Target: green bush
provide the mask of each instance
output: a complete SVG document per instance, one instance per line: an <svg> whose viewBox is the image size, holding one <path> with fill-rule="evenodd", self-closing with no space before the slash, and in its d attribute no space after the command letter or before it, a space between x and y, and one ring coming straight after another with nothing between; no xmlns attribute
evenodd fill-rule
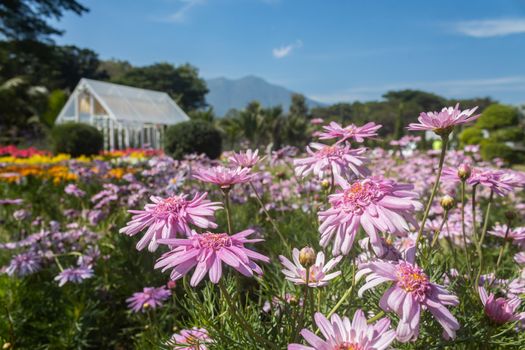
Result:
<svg viewBox="0 0 525 350"><path fill-rule="evenodd" d="M518 112L516 109L510 106L498 104L493 104L488 107L484 110L482 114L476 122L475 126L478 128L483 129L493 130L505 127L517 125L519 121Z"/></svg>
<svg viewBox="0 0 525 350"><path fill-rule="evenodd" d="M214 159L219 157L222 151L222 138L220 132L210 123L200 120L191 120L189 121L180 123L168 128L165 135L165 151L177 159L181 159L184 155L193 153L200 154L205 153L209 158Z"/></svg>
<svg viewBox="0 0 525 350"><path fill-rule="evenodd" d="M509 127L496 130L490 133L490 139L498 142L519 141L523 141L525 138L525 133L522 127L516 126L514 127Z"/></svg>
<svg viewBox="0 0 525 350"><path fill-rule="evenodd" d="M89 156L98 154L103 148L103 136L101 132L94 127L86 124L78 123L68 123L57 125L53 128L51 134L53 149L54 153L65 153L69 154L73 157L77 157L82 155Z"/></svg>
<svg viewBox="0 0 525 350"><path fill-rule="evenodd" d="M480 145L480 150L482 158L486 161L494 160L492 159L496 158L500 158L512 163L514 163L517 161L515 152L508 146L506 144L502 143L495 142L491 140L483 140Z"/></svg>
<svg viewBox="0 0 525 350"><path fill-rule="evenodd" d="M462 145L470 145L479 144L483 139L483 134L482 130L476 127L470 127L465 129L464 129L459 136L459 139Z"/></svg>

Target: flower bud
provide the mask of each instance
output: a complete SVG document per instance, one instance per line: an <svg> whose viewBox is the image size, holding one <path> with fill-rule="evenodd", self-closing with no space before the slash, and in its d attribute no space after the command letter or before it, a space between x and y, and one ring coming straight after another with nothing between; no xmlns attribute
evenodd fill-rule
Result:
<svg viewBox="0 0 525 350"><path fill-rule="evenodd" d="M505 216L508 221L511 222L517 217L517 213L516 212L512 210L509 210L505 212Z"/></svg>
<svg viewBox="0 0 525 350"><path fill-rule="evenodd" d="M443 196L440 202L441 205L443 209L448 210L452 209L454 207L455 203L455 202L454 198L448 195L444 195L446 196Z"/></svg>
<svg viewBox="0 0 525 350"><path fill-rule="evenodd" d="M457 175L458 173L458 177L463 181L467 180L470 176L472 171L470 166L468 164L462 163L464 164L459 165Z"/></svg>
<svg viewBox="0 0 525 350"><path fill-rule="evenodd" d="M3 344L2 349L10 349L11 347L11 343L7 342Z"/></svg>
<svg viewBox="0 0 525 350"><path fill-rule="evenodd" d="M308 268L313 265L314 265L316 259L316 255L314 250L310 247L306 247L302 248L299 253L299 261L302 266L306 268Z"/></svg>
<svg viewBox="0 0 525 350"><path fill-rule="evenodd" d="M326 190L327 189L330 187L330 182L328 180L324 179L323 181L322 179L321 186L322 188Z"/></svg>

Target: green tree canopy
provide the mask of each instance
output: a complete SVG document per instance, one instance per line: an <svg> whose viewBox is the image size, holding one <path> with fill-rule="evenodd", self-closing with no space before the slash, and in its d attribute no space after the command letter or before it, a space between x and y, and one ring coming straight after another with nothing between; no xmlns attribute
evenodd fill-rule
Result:
<svg viewBox="0 0 525 350"><path fill-rule="evenodd" d="M184 64L177 67L169 63L159 63L148 66L133 68L126 72L119 78L111 79L116 83L154 90L166 92L184 109L189 111L206 106L205 96L208 91L205 81L199 77L197 69L189 64Z"/></svg>
<svg viewBox="0 0 525 350"><path fill-rule="evenodd" d="M0 33L7 38L11 40L31 40L38 41L45 40L49 41L51 35L59 35L64 32L52 26L48 20L59 20L65 12L70 11L79 15L89 10L76 0L0 0Z"/></svg>

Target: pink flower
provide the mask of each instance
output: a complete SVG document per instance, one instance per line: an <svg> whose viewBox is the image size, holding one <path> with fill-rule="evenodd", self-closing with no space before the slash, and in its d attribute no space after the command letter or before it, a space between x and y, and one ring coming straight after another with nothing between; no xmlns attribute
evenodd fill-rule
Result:
<svg viewBox="0 0 525 350"><path fill-rule="evenodd" d="M448 135L456 125L463 124L476 120L480 115L473 115L478 107L461 111L458 104L454 107L445 107L439 112L426 112L421 113L418 119L419 123L413 123L409 124L408 130L421 131L433 131L439 134L444 134Z"/></svg>
<svg viewBox="0 0 525 350"><path fill-rule="evenodd" d="M206 329L195 327L191 329L187 329L180 331L180 333L173 334L171 338L166 345L170 346L172 349L183 350L207 350L208 348L206 345L213 342Z"/></svg>
<svg viewBox="0 0 525 350"><path fill-rule="evenodd" d="M310 123L313 125L319 125L324 123L324 120L321 118L314 118L310 120Z"/></svg>
<svg viewBox="0 0 525 350"><path fill-rule="evenodd" d="M507 225L496 224L488 233L492 235L497 236L503 238L507 235L506 239L510 241L514 241L514 243L519 245L525 243L525 227L510 228L507 234Z"/></svg>
<svg viewBox="0 0 525 350"><path fill-rule="evenodd" d="M467 181L470 186L479 185L486 187L490 189L500 196L504 196L515 188L523 186L523 182L520 182L520 176L508 170L507 171L490 169L473 168L471 175Z"/></svg>
<svg viewBox="0 0 525 350"><path fill-rule="evenodd" d="M515 262L521 265L525 265L525 252L519 252L521 253L517 253L514 257Z"/></svg>
<svg viewBox="0 0 525 350"><path fill-rule="evenodd" d="M359 280L362 276L367 275L366 282L357 293L362 296L363 292L385 282L393 282L392 286L385 292L380 301L380 305L383 310L395 312L400 318L397 329L397 339L402 342L407 342L416 338L419 333L420 317L422 310L428 309L444 329L444 337L453 339L460 326L456 319L445 306L457 306L459 302L458 298L447 291L443 286L431 283L427 275L415 263L415 248L410 248L406 254L407 261L400 260L396 263L385 261L378 261L361 264L355 280Z"/></svg>
<svg viewBox="0 0 525 350"><path fill-rule="evenodd" d="M327 285L330 280L340 275L342 271L339 271L328 274L327 273L337 265L343 257L341 256L331 259L325 266L325 256L323 252L318 252L315 264L310 267L308 281L308 287L319 287ZM297 285L302 285L306 284L306 268L302 266L299 260L299 250L295 247L293 250L293 263L287 258L281 255L279 257L283 266L286 267L282 271L286 278L288 280Z"/></svg>
<svg viewBox="0 0 525 350"><path fill-rule="evenodd" d="M318 213L321 224L319 230L321 237L320 244L325 248L335 235L333 250L333 255L345 254L349 253L358 230L361 226L369 236L371 244L378 249L380 256L386 252L380 252L383 248L378 231L393 233L405 233L410 231L408 223L413 224L416 228L417 224L413 216L415 211L421 209L422 205L415 199L418 194L412 191L413 186L406 184L398 184L393 181L375 177L356 181L351 184L343 184L343 191L330 195L329 200L332 208Z"/></svg>
<svg viewBox="0 0 525 350"><path fill-rule="evenodd" d="M328 126L323 126L324 131L319 137L321 140L339 138L338 143L344 142L349 139L353 139L357 142L362 143L367 138L377 136L377 130L383 126L373 123L375 122L370 122L360 127L353 124L351 124L343 128L341 125L335 122L331 122Z"/></svg>
<svg viewBox="0 0 525 350"><path fill-rule="evenodd" d="M218 166L210 168L204 168L196 170L193 177L204 182L211 183L215 184L221 187L221 189L230 189L233 185L237 184L246 183L250 182L252 178L252 174L250 174L251 169L239 167L234 169L227 168L222 166Z"/></svg>
<svg viewBox="0 0 525 350"><path fill-rule="evenodd" d="M294 160L295 170L297 176L304 177L312 173L322 179L333 175L334 179L337 183L346 182L345 177L349 179L356 176L365 176L369 174L369 170L365 166L366 158L362 156L366 150L365 148L351 149L350 146L335 145L331 146L318 143L311 143L306 149L308 157Z"/></svg>
<svg viewBox="0 0 525 350"><path fill-rule="evenodd" d="M495 298L494 294L487 295L486 290L482 287L478 287L480 298L484 306L484 310L486 315L494 322L498 324L503 324L509 322L525 319L525 312L516 313L517 308L520 306L521 302L519 298L506 299L504 298Z"/></svg>
<svg viewBox="0 0 525 350"><path fill-rule="evenodd" d="M145 287L142 292L137 292L133 294L130 298L126 299L129 308L135 313L141 311L143 312L148 309L154 309L158 307L162 306L163 302L169 298L172 293L163 286L158 288L149 287Z"/></svg>
<svg viewBox="0 0 525 350"><path fill-rule="evenodd" d="M325 339L323 339L307 329L302 329L301 334L304 338L311 346L307 346L299 344L288 344L288 350L336 350L340 349L359 350L382 350L387 349L394 340L396 335L394 331L390 329L390 320L387 318L382 318L374 324L368 324L364 312L359 309L354 313L352 322L346 317L341 318L335 313L329 320L319 312L315 314L315 321L318 327Z"/></svg>
<svg viewBox="0 0 525 350"><path fill-rule="evenodd" d="M151 196L150 198L153 203L146 204L143 210L129 210L133 215L132 220L128 222L126 227L120 229L120 232L132 236L147 228L146 232L142 238L137 244L136 249L141 250L149 243L149 251L155 251L158 246L157 240L163 238L175 238L178 233L189 235L191 234L190 224L206 229L218 227L214 220L214 212L222 207L220 202L212 202L206 199L207 193L197 194L191 200L187 199L187 195L176 196L165 198Z"/></svg>
<svg viewBox="0 0 525 350"><path fill-rule="evenodd" d="M266 157L258 157L258 149L253 152L250 148L246 152L234 153L228 159L230 163L235 166L250 168L254 166L263 159Z"/></svg>
<svg viewBox="0 0 525 350"><path fill-rule="evenodd" d="M196 266L195 271L190 281L190 285L194 286L198 285L208 272L212 283L218 283L222 275L222 263L229 265L245 276L253 276L253 273L262 274L262 270L253 260L259 260L268 263L270 258L244 247L244 243L253 243L263 241L262 239L247 239L247 237L256 231L248 229L231 236L225 233L215 233L207 232L199 234L195 232L187 239L164 239L157 241L161 244L169 245L172 250L158 259L155 268L162 268L163 272L172 268L171 277L172 280L178 280L190 271L189 270Z"/></svg>

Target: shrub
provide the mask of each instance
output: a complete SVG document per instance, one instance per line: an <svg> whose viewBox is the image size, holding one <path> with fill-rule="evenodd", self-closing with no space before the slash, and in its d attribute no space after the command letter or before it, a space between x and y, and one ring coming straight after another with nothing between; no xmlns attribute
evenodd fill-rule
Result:
<svg viewBox="0 0 525 350"><path fill-rule="evenodd" d="M496 130L490 133L490 139L499 142L517 141L521 141L525 139L525 134L522 127L516 126L514 127L509 127Z"/></svg>
<svg viewBox="0 0 525 350"><path fill-rule="evenodd" d="M479 144L483 139L483 134L482 130L476 127L470 127L465 129L464 129L459 136L459 139L462 145L468 145Z"/></svg>
<svg viewBox="0 0 525 350"><path fill-rule="evenodd" d="M495 158L500 158L512 163L514 163L517 161L515 152L510 147L503 143L495 142L491 140L483 140L480 145L480 150L482 158L487 161L493 160Z"/></svg>
<svg viewBox="0 0 525 350"><path fill-rule="evenodd" d="M499 104L493 104L488 107L484 110L482 114L476 122L475 126L481 129L493 130L509 126L515 126L519 121L518 113L516 109L510 106L503 105Z"/></svg>
<svg viewBox="0 0 525 350"><path fill-rule="evenodd" d="M82 155L89 156L99 154L103 147L103 136L101 132L94 127L86 124L78 123L57 124L52 130L51 137L52 138L53 150L56 153L65 153L69 154L73 157L77 157Z"/></svg>
<svg viewBox="0 0 525 350"><path fill-rule="evenodd" d="M191 120L189 121L180 123L168 128L165 135L165 151L177 159L181 159L184 155L193 153L200 154L205 153L209 158L214 159L219 157L222 151L222 138L220 132L210 123L200 120Z"/></svg>

